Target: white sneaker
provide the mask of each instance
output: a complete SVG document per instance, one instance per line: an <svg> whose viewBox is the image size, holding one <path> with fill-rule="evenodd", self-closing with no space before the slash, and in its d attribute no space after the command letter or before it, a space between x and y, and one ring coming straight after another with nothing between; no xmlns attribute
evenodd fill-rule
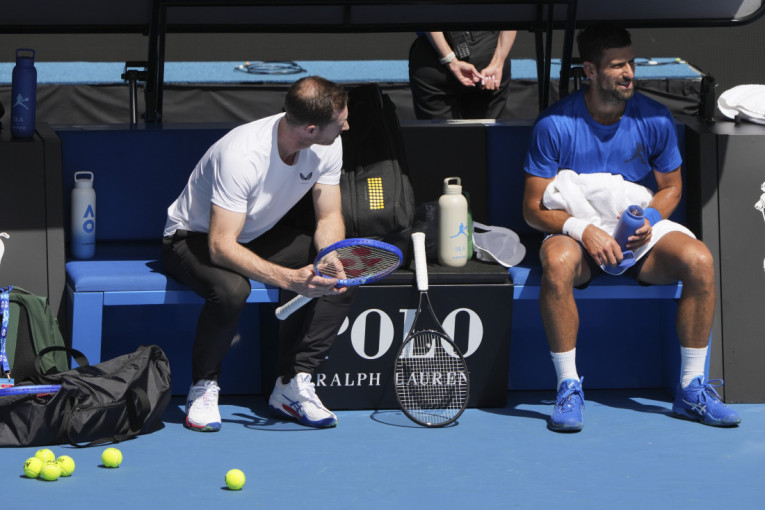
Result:
<svg viewBox="0 0 765 510"><path fill-rule="evenodd" d="M299 373L286 384L282 383L281 376L277 380L274 389L269 399L269 407L280 416L296 420L302 425L320 428L333 427L337 424L337 417L323 405L315 392L315 385L311 381L311 375L306 373Z"/></svg>
<svg viewBox="0 0 765 510"><path fill-rule="evenodd" d="M187 397L186 406L186 426L193 430L207 432L219 431L221 427L221 418L218 406L219 387L216 381L212 380L201 380L191 386Z"/></svg>

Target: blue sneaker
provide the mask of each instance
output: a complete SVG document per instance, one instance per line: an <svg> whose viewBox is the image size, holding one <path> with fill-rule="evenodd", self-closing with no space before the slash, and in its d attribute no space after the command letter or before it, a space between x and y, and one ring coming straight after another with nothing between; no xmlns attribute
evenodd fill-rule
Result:
<svg viewBox="0 0 765 510"><path fill-rule="evenodd" d="M672 408L673 414L678 417L694 421L698 421L707 425L721 427L728 427L738 425L741 421L740 416L721 401L715 387L722 386L723 381L719 379L705 382L703 376L698 376L684 389L679 387Z"/></svg>
<svg viewBox="0 0 765 510"><path fill-rule="evenodd" d="M575 379L567 379L562 382L558 391L554 409L548 423L548 428L553 431L572 432L580 431L583 427L582 411L584 408L584 395L582 387L583 377L578 381Z"/></svg>

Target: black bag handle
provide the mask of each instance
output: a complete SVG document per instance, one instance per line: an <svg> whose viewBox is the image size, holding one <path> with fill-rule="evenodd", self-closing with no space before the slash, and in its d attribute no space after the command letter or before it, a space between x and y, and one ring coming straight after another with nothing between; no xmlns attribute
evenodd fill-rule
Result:
<svg viewBox="0 0 765 510"><path fill-rule="evenodd" d="M36 357L34 362L36 377L41 380L45 380L47 376L42 373L41 360L46 353L58 351L64 351L75 360L80 367L88 366L89 362L86 356L79 350L63 346L50 346L41 350ZM48 375L55 375L55 373L47 374Z"/></svg>

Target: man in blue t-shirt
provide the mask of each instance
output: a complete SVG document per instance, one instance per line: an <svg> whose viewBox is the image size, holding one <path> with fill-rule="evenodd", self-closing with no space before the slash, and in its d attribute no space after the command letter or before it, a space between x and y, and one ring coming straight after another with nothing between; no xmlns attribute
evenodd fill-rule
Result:
<svg viewBox="0 0 765 510"><path fill-rule="evenodd" d="M525 165L526 178L523 205L524 217L529 225L549 235L539 249L543 272L540 295L541 314L558 379L556 404L547 426L554 431L581 431L584 396L575 361L579 316L573 293L574 288L582 288L605 267L612 267L623 261L623 252L611 234L587 219L570 215L566 210L545 207L544 192L563 168L579 174L618 174L627 182L643 184L647 177L655 177L656 189L645 209L645 222L629 239L627 249L636 250L650 242L656 223L670 216L679 203L682 191L681 164L673 118L666 107L634 91L635 58L629 32L610 23L598 23L579 33L577 43L589 86L563 99L541 114L534 126ZM722 403L712 384L704 379L705 362L715 306L714 260L705 245L680 229L658 236L654 246L628 271L642 284L667 284L682 280L683 292L679 301L676 326L681 348L681 380L672 409L675 415L715 426L732 426L741 422L738 414Z"/></svg>

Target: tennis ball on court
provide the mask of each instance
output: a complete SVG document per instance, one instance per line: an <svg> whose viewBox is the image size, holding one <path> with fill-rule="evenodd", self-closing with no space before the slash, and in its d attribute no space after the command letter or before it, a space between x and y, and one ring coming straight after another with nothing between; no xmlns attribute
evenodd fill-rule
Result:
<svg viewBox="0 0 765 510"><path fill-rule="evenodd" d="M103 451L102 456L102 461L104 466L111 468L115 468L119 467L122 461L122 454L120 450L113 447L109 447Z"/></svg>
<svg viewBox="0 0 765 510"><path fill-rule="evenodd" d="M61 476L61 472L56 462L54 461L45 464L42 468L40 472L40 477L47 481L55 481Z"/></svg>
<svg viewBox="0 0 765 510"><path fill-rule="evenodd" d="M40 449L36 451L35 457L39 458L44 464L51 460L55 461L55 455L52 450L45 448L44 449Z"/></svg>
<svg viewBox="0 0 765 510"><path fill-rule="evenodd" d="M56 463L60 470L62 476L66 477L71 476L75 469L75 462L70 456L62 455L57 458Z"/></svg>
<svg viewBox="0 0 765 510"><path fill-rule="evenodd" d="M246 479L244 474L241 470L237 469L231 469L226 473L225 478L225 482L227 487L231 490L241 490L245 484Z"/></svg>
<svg viewBox="0 0 765 510"><path fill-rule="evenodd" d="M24 465L24 472L27 477L33 479L38 478L42 469L44 465L43 461L36 457L32 457L27 459Z"/></svg>

